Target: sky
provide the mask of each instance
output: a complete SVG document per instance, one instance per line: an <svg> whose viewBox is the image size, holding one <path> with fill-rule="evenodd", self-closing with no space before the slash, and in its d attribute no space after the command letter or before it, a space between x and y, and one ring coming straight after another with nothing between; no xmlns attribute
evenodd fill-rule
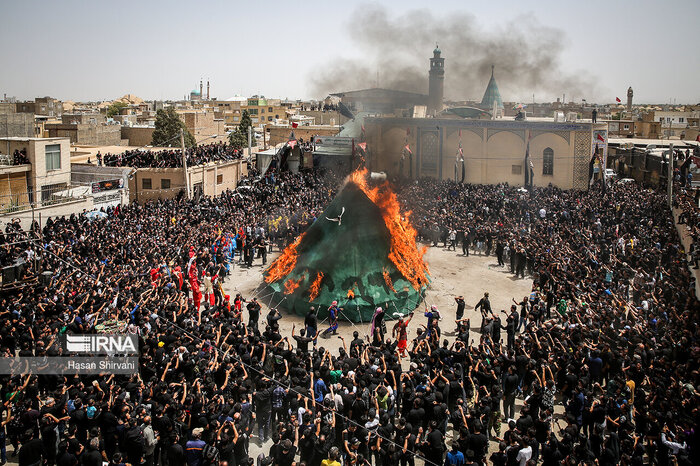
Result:
<svg viewBox="0 0 700 466"><path fill-rule="evenodd" d="M0 94L25 99L48 95L65 101L111 100L128 93L147 99L180 99L199 86L200 78L211 82L211 95L222 100L232 96L260 94L270 98L315 99L326 97L320 93L352 89L333 89L333 71L342 63L366 63L369 70L377 69L379 82L393 70L382 68L387 48L358 38L358 30L378 11L399 27L412 18L428 17L432 22L416 44L402 44L403 60L413 67L425 67L427 88L427 69L432 50L425 42L440 42L441 37L425 37L456 18L467 18L470 27L489 39L479 46L487 48L510 35L517 38L499 46L524 43L536 51L551 47L551 75L520 82L517 68L498 78L505 101L531 101L533 93L538 102L552 101L566 93L568 100L608 103L620 97L624 102L627 88L633 86L635 103L699 103L700 98L697 20L700 16L700 0L654 1L527 1L411 0L368 2L315 0L291 1L139 0L102 1L0 0L0 15L6 19L0 29ZM480 98L474 89L486 88L483 71L463 88L455 88L449 98ZM467 56L471 50L451 50L441 46L448 74L451 61ZM549 31L544 40L529 40L530 34L539 29ZM377 83L358 76L357 86L372 87ZM559 77L581 78L581 82L567 90L570 81ZM319 87L319 77L328 79Z"/></svg>

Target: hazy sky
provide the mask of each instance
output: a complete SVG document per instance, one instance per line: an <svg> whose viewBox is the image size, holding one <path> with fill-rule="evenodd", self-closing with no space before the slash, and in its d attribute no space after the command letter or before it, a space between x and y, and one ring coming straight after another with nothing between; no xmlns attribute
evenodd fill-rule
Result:
<svg viewBox="0 0 700 466"><path fill-rule="evenodd" d="M700 1L534 1L401 0L397 1L363 2L324 0L280 1L88 0L0 0L0 14L4 19L0 32L0 94L26 99L47 95L68 101L113 99L129 92L145 99L178 99L199 85L200 77L211 82L211 96L223 99L239 94L246 96L258 93L279 98L321 98L313 79L328 72L328 67L340 60L367 60L369 69L381 67L366 44L354 36L364 11L373 12L379 4L391 20L400 25L404 18L425 14L438 24L463 15L473 17L474 26L492 39L522 27L525 31L545 27L556 40L555 69L568 76L582 76L589 85L575 92L545 82L537 87L536 101L550 101L567 92L567 99L610 102L618 96L624 100L627 86L634 87L636 103L658 102L699 103L700 99L697 21L700 16ZM504 100L531 100L534 90L518 82L514 75L499 78ZM413 65L427 68L432 46L423 52L417 51ZM441 46L449 74L450 60L471 51L448 49ZM470 87L485 88L486 81ZM454 96L473 99L479 95ZM539 41L535 47L547 47Z"/></svg>

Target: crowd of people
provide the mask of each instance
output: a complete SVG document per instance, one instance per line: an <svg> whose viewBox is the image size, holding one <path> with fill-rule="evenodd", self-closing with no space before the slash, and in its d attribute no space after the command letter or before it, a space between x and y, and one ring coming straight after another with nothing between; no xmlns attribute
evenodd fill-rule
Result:
<svg viewBox="0 0 700 466"><path fill-rule="evenodd" d="M102 154L98 152L96 156L98 165L117 167L152 168L182 168L182 149L154 150L134 149L115 154L110 153ZM207 144L201 144L186 150L187 166L195 166L213 162L228 162L242 158L242 151L222 142Z"/></svg>
<svg viewBox="0 0 700 466"><path fill-rule="evenodd" d="M415 325L411 308L386 332L381 309L374 315L371 339L358 333L336 353L323 348L316 313L310 309L300 333L281 335L279 321L285 316L272 308L267 314L254 296L224 295L219 280L237 280L231 262L258 236L284 246L320 214L339 188L339 179L314 173L269 176L243 193L228 192L195 203L181 198L110 209L107 219L91 222L82 215L50 220L22 254L35 254L52 274L50 282L3 297L0 309L0 349L6 354L49 356L59 354L59 335L93 333L108 324L139 335L139 372L131 376L101 375L75 377L26 375L0 378L4 410L0 446L8 440L23 465L160 465L313 466L421 464L428 466L572 464L699 464L698 427L700 376L699 315L692 277L663 195L627 183L583 192L546 188L523 192L507 185L479 186L424 179L397 187L402 205L409 210L423 240L500 257L498 262L520 276L531 273L533 292L508 309L493 309L487 292L476 304L482 321L465 320L465 298L456 296L456 322L446 322L447 310L426 309L426 330ZM272 440L257 458L250 454L249 444ZM454 340L445 338L456 327Z"/></svg>

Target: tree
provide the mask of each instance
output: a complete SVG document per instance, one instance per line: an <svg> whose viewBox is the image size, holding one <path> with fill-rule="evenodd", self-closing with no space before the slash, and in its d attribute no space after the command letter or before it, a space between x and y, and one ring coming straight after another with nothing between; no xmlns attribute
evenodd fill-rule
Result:
<svg viewBox="0 0 700 466"><path fill-rule="evenodd" d="M152 145L164 147L180 147L180 129L184 131L185 146L189 148L196 145L195 139L186 127L184 123L180 118L173 107L169 107L166 109L157 110L155 128L152 138Z"/></svg>
<svg viewBox="0 0 700 466"><path fill-rule="evenodd" d="M114 102L107 108L106 115L108 118L112 118L116 115L119 115L122 108L124 108L128 106L128 104L124 102L117 101L115 102Z"/></svg>
<svg viewBox="0 0 700 466"><path fill-rule="evenodd" d="M230 145L237 149L241 149L247 146L248 142L248 128L252 127L252 123L251 119L247 110L244 110L242 115L241 120L237 128L229 134L229 141Z"/></svg>

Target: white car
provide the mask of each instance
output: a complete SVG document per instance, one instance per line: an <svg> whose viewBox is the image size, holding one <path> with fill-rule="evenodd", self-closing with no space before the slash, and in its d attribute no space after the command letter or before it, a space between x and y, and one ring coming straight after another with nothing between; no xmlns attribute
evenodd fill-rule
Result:
<svg viewBox="0 0 700 466"><path fill-rule="evenodd" d="M617 174L614 169L607 168L609 169L605 169L605 176L606 178L614 180L617 179Z"/></svg>
<svg viewBox="0 0 700 466"><path fill-rule="evenodd" d="M635 183L636 181L632 178L623 178L618 181L620 183Z"/></svg>

